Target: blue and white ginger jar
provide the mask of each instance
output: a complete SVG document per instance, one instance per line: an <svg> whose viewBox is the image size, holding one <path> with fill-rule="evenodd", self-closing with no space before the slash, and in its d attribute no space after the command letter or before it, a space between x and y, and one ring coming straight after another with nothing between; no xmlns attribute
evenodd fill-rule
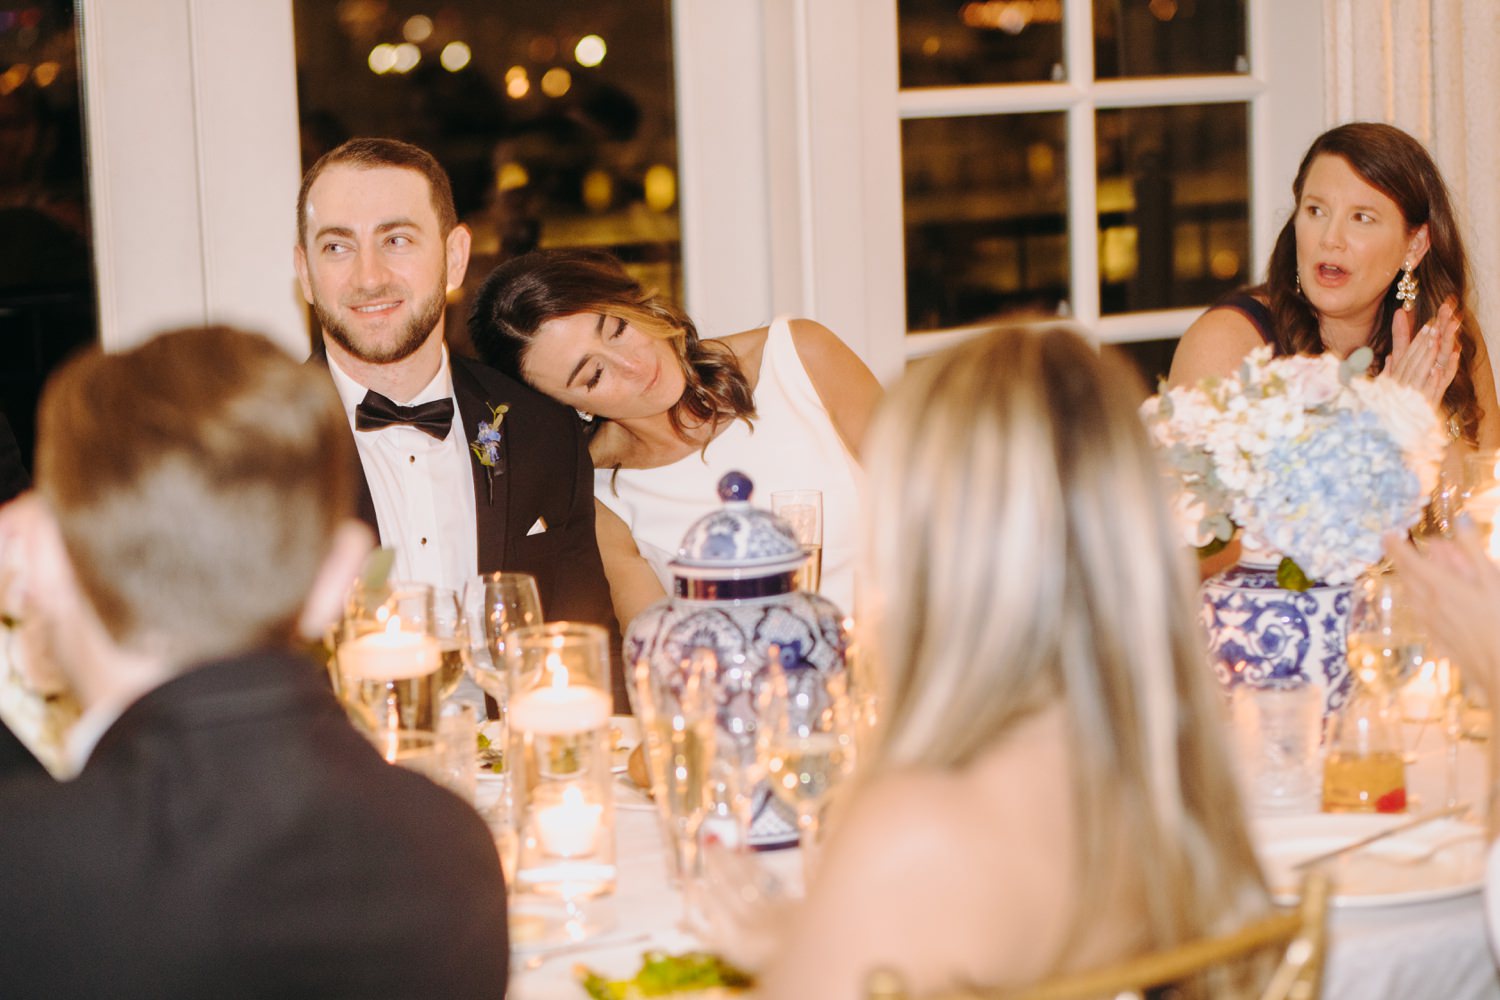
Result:
<svg viewBox="0 0 1500 1000"><path fill-rule="evenodd" d="M691 525L671 566L674 579L673 594L642 611L625 630L624 651L627 668L645 658L651 670L672 680L699 650L712 650L717 664L718 754L745 763L755 760L756 699L765 680L771 646L776 647L793 688L801 671L815 671L829 679L845 672L848 640L842 610L821 596L796 589L793 577L807 557L787 522L749 503L753 485L741 472L730 472L721 479L717 490L724 506ZM798 842L796 813L775 797L764 780L752 792L751 846L765 848L792 846Z"/></svg>
<svg viewBox="0 0 1500 1000"><path fill-rule="evenodd" d="M1304 591L1290 590L1277 585L1277 561L1249 550L1239 564L1208 579L1201 586L1201 620L1208 634L1211 660L1217 679L1228 693L1241 684L1259 688L1285 688L1310 683L1322 688L1324 718L1340 709L1351 695L1351 679L1347 659L1347 629L1352 600L1352 585L1315 584Z"/></svg>

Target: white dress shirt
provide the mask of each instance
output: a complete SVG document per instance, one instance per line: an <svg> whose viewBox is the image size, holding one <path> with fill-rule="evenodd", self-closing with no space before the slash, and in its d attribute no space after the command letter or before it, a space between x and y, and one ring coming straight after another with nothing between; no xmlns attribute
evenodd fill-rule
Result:
<svg viewBox="0 0 1500 1000"><path fill-rule="evenodd" d="M477 571L474 481L470 465L472 459L456 400L453 423L447 438L440 441L411 425L395 425L376 430L354 431L356 446L374 504L381 544L396 550L392 579L426 583L462 592L465 581ZM393 401L407 407L454 396L447 349L444 345L441 367L430 383L411 399ZM356 409L368 390L347 375L330 355L329 368L350 424L353 429Z"/></svg>

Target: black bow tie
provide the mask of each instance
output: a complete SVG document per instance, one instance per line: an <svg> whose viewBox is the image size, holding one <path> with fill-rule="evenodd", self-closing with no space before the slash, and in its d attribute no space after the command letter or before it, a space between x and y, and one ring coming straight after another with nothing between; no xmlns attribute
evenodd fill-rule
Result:
<svg viewBox="0 0 1500 1000"><path fill-rule="evenodd" d="M356 408L356 429L361 431L376 430L399 424L411 425L438 440L445 440L451 428L454 412L454 404L451 398L436 400L414 406L402 406L373 390L369 390L365 398Z"/></svg>

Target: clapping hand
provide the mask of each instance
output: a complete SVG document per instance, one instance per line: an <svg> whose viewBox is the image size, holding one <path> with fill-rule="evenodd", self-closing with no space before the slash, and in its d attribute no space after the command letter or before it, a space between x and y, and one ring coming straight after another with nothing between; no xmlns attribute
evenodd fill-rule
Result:
<svg viewBox="0 0 1500 1000"><path fill-rule="evenodd" d="M1457 370L1460 359L1458 336L1460 320L1455 301L1451 296L1440 308L1437 314L1414 335L1411 330L1411 314L1402 308L1397 310L1392 323L1392 350L1383 372L1399 382L1421 392L1435 410L1440 410L1442 399Z"/></svg>
<svg viewBox="0 0 1500 1000"><path fill-rule="evenodd" d="M1500 675L1500 627L1494 613L1500 606L1500 569L1488 558L1480 531L1466 518L1460 519L1453 539L1435 538L1426 540L1419 550L1404 538L1393 534L1385 539L1386 551L1406 584L1409 601L1428 626L1431 633L1465 670L1465 676L1478 683L1492 700L1500 693L1496 688Z"/></svg>

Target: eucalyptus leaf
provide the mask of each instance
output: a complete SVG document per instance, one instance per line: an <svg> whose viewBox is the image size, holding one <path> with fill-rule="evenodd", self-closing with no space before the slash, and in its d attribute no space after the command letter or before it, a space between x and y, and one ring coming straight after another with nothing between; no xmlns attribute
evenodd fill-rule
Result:
<svg viewBox="0 0 1500 1000"><path fill-rule="evenodd" d="M1348 385L1351 379L1368 373L1374 358L1373 351L1367 346L1361 346L1354 351L1345 359L1341 363L1339 369L1339 377L1341 385Z"/></svg>

